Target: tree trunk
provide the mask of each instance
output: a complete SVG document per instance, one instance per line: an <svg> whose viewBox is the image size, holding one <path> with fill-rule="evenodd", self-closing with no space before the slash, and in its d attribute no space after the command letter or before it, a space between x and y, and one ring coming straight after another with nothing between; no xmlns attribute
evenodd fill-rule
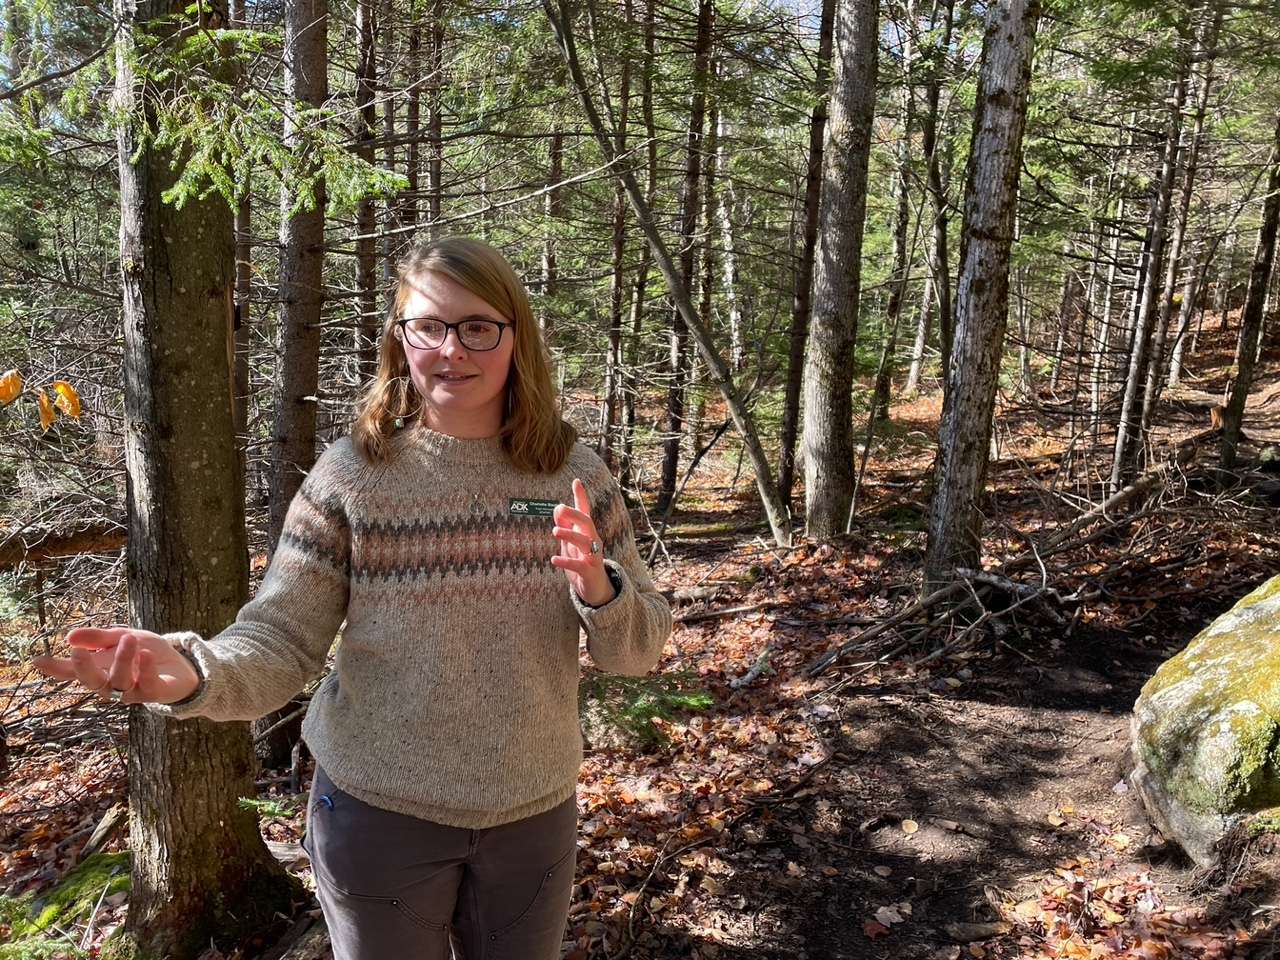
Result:
<svg viewBox="0 0 1280 960"><path fill-rule="evenodd" d="M732 213L736 206L735 188L731 177L725 175L722 179L722 195L715 207L720 222L722 270L725 301L727 305L730 343L730 368L736 375L743 369L745 360L742 313L738 295L738 262ZM731 130L721 111L717 136L717 160L720 170L727 170L728 165L726 141ZM714 229L709 221L708 230Z"/></svg>
<svg viewBox="0 0 1280 960"><path fill-rule="evenodd" d="M611 254L610 311L599 453L609 466L613 466L613 446L621 396L621 382L623 330L623 305L625 290L624 264L626 244L626 218L627 200L622 183L616 180L613 200ZM619 153L626 152L631 92L631 61L627 57L622 64L618 99L616 148ZM634 25L633 0L624 0L624 13L629 35Z"/></svg>
<svg viewBox="0 0 1280 960"><path fill-rule="evenodd" d="M641 333L646 306L647 286L652 257L652 244L646 243L641 246L641 257L633 287L629 324L628 352L629 358L622 381L623 399L623 449L620 472L620 482L624 492L639 488L639 479L634 463L633 454L636 420L636 396L639 388L637 372L639 366ZM658 176L657 132L654 105L654 80L656 56L656 35L655 0L646 0L643 42L644 52L641 69L641 111L646 135L646 184L644 203L645 209L651 209L657 192ZM619 183L627 190L625 178L619 177ZM587 101L585 89L579 91L582 98Z"/></svg>
<svg viewBox="0 0 1280 960"><path fill-rule="evenodd" d="M557 237L557 222L563 214L562 189L559 184L563 179L563 130L552 130L548 148L547 190L544 196L544 211L545 219L542 256L542 288L541 307L539 320L545 342L552 344L554 337L554 314L552 307L558 288Z"/></svg>
<svg viewBox="0 0 1280 960"><path fill-rule="evenodd" d="M926 162L928 189L933 211L930 265L938 307L941 365L945 393L953 335L953 310L949 269L947 201L939 144L940 95L944 68L948 64L954 21L954 0L936 0L931 22L936 29L940 12L943 20L941 35L936 46L929 47L929 73L925 93L926 103L922 121L921 140L922 152Z"/></svg>
<svg viewBox="0 0 1280 960"><path fill-rule="evenodd" d="M117 129L121 205L120 244L123 321L128 525L127 560L130 623L155 632L191 628L209 636L228 624L248 598L248 574L243 494L233 429L233 286L236 272L232 212L219 195L188 200L180 209L162 202L161 195L177 181L184 158L160 152L151 138L140 145L135 125L126 122ZM254 758L246 724L168 720L137 706L129 708L129 829L132 858L131 896L125 932L141 954L188 960L208 949L211 938L229 948L272 925L275 912L291 913L290 896L301 892L264 847L254 813L241 807L238 798L254 795ZM145 32L162 42L182 26L184 3L156 4L144 8L154 23L139 19L129 0L116 0L116 109L154 131L158 97L201 96L201 91L176 89L180 79L140 84L134 77L134 37Z"/></svg>
<svg viewBox="0 0 1280 960"><path fill-rule="evenodd" d="M1169 113L1160 179L1156 185L1148 253L1144 268L1141 299L1135 318L1129 362L1116 438L1110 489L1112 495L1120 489L1142 446L1144 437L1142 431L1143 415L1141 407L1147 364L1151 362L1150 345L1157 313L1156 302L1161 290L1160 282L1169 212L1177 169L1183 106L1185 102L1190 58L1184 55L1183 66L1173 84L1172 106Z"/></svg>
<svg viewBox="0 0 1280 960"><path fill-rule="evenodd" d="M954 331L955 339L941 421L934 494L929 513L925 581L926 592L953 580L955 568L980 566L982 521L981 498L985 486L989 440L1008 310L1009 257L1013 232L1034 39L1040 10L1039 0L998 0L988 6L968 170Z"/></svg>
<svg viewBox="0 0 1280 960"><path fill-rule="evenodd" d="M356 216L355 264L358 311L355 333L356 352L361 382L368 382L376 372L378 348L381 329L377 291L376 209L373 197L364 197L358 202ZM358 41L356 83L356 155L371 165L375 163L374 142L376 123L376 33L375 0L357 0L356 27Z"/></svg>
<svg viewBox="0 0 1280 960"><path fill-rule="evenodd" d="M829 82L834 32L836 0L822 0L819 41L815 78L816 103L809 122L809 143L804 203L802 247L795 274L787 372L782 420L778 486L789 513L794 484L795 448L798 429L806 344L812 307L812 288L823 165L823 154L828 114Z"/></svg>
<svg viewBox="0 0 1280 960"><path fill-rule="evenodd" d="M1274 263L1277 232L1280 221L1280 113L1278 113L1268 186L1260 232L1251 269L1242 320L1237 372L1224 413L1220 457L1222 469L1229 470L1235 467L1245 404L1252 382L1268 286Z"/></svg>
<svg viewBox="0 0 1280 960"><path fill-rule="evenodd" d="M880 420L889 420L893 369L901 310L906 297L914 240L907 242L910 223L909 184L911 180L910 157L910 140L914 123L914 81L913 77L915 13L913 0L907 0L900 29L903 39L900 65L904 78L902 89L902 134L895 147L897 168L895 180L896 204L893 247L893 271L889 281L889 292L885 322L887 328L883 355L876 376L874 408Z"/></svg>
<svg viewBox="0 0 1280 960"><path fill-rule="evenodd" d="M638 221L645 234L654 258L666 281L668 290L694 337L712 380L720 391L755 471L758 491L775 539L779 545L791 545L791 531L789 519L772 481L772 474L749 409L740 397L728 367L716 348L711 332L704 327L693 306L688 287L684 283L655 223L650 205L640 190L630 159L618 154L614 147L615 134L608 130L596 107L578 57L569 10L563 5L554 5L552 0L544 0L544 8L555 34L583 108L605 160L614 166L625 185Z"/></svg>
<svg viewBox="0 0 1280 960"><path fill-rule="evenodd" d="M823 152L823 186L820 201L819 234L815 260L813 311L805 363L803 447L806 490L806 534L811 538L825 540L845 530L854 487L854 445L852 423L852 372L859 313L861 253L865 216L868 162L875 99L878 46L878 3L874 0L842 0L838 5L827 137Z"/></svg>
<svg viewBox="0 0 1280 960"><path fill-rule="evenodd" d="M269 552L274 553L289 504L315 461L316 420L323 283L325 189L323 180L315 170L314 207L290 213L297 196L296 187L284 183L281 193L282 219L280 233L281 253L279 287L280 310L276 381L276 409L272 440L271 489L269 508ZM300 143L307 120L298 117L297 110L322 106L327 97L327 0L286 0L285 9L286 114L284 140L287 145ZM257 744L258 753L268 767L289 765L292 747L300 733L301 719L280 727ZM293 710L287 706L255 722L254 728L260 735Z"/></svg>
<svg viewBox="0 0 1280 960"><path fill-rule="evenodd" d="M699 215L699 193L702 164L706 101L713 33L714 3L710 0L699 0L697 30L695 42L690 115L686 135L686 159L682 195L680 265L684 286L692 295L697 281L695 246ZM686 387L689 374L688 349L688 328L680 309L676 305L671 314L669 384L667 403L667 424L661 472L661 481L656 511L664 513L675 494L681 444L684 428Z"/></svg>
<svg viewBox="0 0 1280 960"><path fill-rule="evenodd" d="M247 452L250 384L250 337L252 314L252 255L251 234L252 224L250 191L246 189L236 209L234 225L235 243L235 324L234 401L233 412L240 478L247 498L248 492ZM248 29L245 14L245 0L233 0L231 10L233 29Z"/></svg>
<svg viewBox="0 0 1280 960"><path fill-rule="evenodd" d="M1109 249L1107 274L1099 329L1091 373L1090 421L1092 434L1095 441L1101 428L1102 396L1104 382L1108 381L1110 369L1110 349L1113 327L1113 302L1118 280L1120 255L1125 213L1125 198L1122 191L1117 199L1111 244ZM1129 150L1137 117L1130 121L1125 148L1121 152L1124 159L1118 182L1123 183L1127 180L1129 169ZM1108 174L1107 186L1108 198L1112 195L1117 179L1114 159Z"/></svg>
<svg viewBox="0 0 1280 960"><path fill-rule="evenodd" d="M1178 271L1183 262L1183 245L1187 236L1187 223L1196 181L1196 169L1210 90L1213 82L1213 58L1217 45L1217 33L1222 25L1222 9L1220 5L1212 19L1203 28L1197 43L1198 50L1192 57L1193 63L1204 63L1204 69L1196 99L1196 116L1184 151L1187 156L1187 167L1183 175L1183 188L1174 220L1174 236L1169 248L1169 261L1165 266L1165 286L1160 299L1160 316L1156 321L1156 342L1147 370L1147 382L1142 401L1142 434L1149 433L1163 385L1161 379L1165 371L1165 345L1169 336L1170 317L1174 308L1174 294L1178 288Z"/></svg>
<svg viewBox="0 0 1280 960"><path fill-rule="evenodd" d="M443 175L443 122L442 103L445 86L444 67L445 11L444 0L432 0L430 64L431 83L427 84L428 102L428 142L429 146L427 203L428 207L428 239L432 241L440 238L439 221L442 215Z"/></svg>
<svg viewBox="0 0 1280 960"><path fill-rule="evenodd" d="M912 349L911 363L906 381L902 393L910 395L918 391L932 323L935 301L933 278L931 273L925 280L921 297L915 338Z"/></svg>

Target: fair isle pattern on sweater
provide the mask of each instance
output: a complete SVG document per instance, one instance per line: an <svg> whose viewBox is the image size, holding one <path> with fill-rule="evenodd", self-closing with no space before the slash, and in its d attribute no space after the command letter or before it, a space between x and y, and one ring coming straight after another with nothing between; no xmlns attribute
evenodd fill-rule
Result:
<svg viewBox="0 0 1280 960"><path fill-rule="evenodd" d="M227 629L208 640L188 632L167 635L194 658L205 680L191 700L179 704L146 706L159 715L227 720L259 718L284 705L324 669L327 653L341 625L334 668L313 694L302 732L317 759L339 788L371 804L448 825L478 829L545 812L573 794L583 753L577 713L580 629L585 628L588 652L598 668L637 676L653 668L672 627L671 612L638 554L624 501L606 466L594 452L579 443L555 474L525 474L510 465L497 438L463 440L413 426L400 433L393 462L375 466L363 462L346 437L324 451L291 504L276 553L257 593ZM599 608L584 605L549 559L558 549L550 517L521 513L519 501L572 502L572 478L584 480L617 596Z"/></svg>

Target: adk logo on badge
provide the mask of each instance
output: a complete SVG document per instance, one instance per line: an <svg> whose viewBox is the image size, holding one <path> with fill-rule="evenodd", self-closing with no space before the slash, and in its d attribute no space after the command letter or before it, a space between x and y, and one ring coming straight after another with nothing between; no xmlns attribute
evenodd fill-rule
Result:
<svg viewBox="0 0 1280 960"><path fill-rule="evenodd" d="M521 516L551 517L558 502L551 500L540 500L520 498L512 498L509 502L509 515Z"/></svg>

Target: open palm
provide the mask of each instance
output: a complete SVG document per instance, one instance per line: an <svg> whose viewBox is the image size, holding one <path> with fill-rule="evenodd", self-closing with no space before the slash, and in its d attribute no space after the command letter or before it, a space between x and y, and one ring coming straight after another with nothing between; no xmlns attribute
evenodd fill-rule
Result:
<svg viewBox="0 0 1280 960"><path fill-rule="evenodd" d="M33 665L42 673L51 678L76 682L107 700L112 689L123 691L120 703L171 703L191 695L200 680L189 661L163 637L155 633L126 626L113 626L106 628L85 627L71 630L66 637L71 650L68 658L40 656L33 658Z"/></svg>

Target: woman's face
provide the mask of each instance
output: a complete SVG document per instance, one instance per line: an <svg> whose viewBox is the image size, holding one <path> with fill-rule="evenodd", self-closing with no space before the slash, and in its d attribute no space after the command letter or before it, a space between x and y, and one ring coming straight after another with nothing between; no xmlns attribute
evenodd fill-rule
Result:
<svg viewBox="0 0 1280 960"><path fill-rule="evenodd" d="M433 348L416 347L411 336L402 340L411 378L424 403L428 427L458 437L495 436L502 424L506 386L514 350L514 327L502 328L497 346L488 350L469 349L460 341L458 329L447 329L443 343ZM510 324L512 319L444 274L428 271L406 279L410 290L401 319L431 318L448 323L485 319ZM404 325L397 324L393 334L403 338Z"/></svg>

